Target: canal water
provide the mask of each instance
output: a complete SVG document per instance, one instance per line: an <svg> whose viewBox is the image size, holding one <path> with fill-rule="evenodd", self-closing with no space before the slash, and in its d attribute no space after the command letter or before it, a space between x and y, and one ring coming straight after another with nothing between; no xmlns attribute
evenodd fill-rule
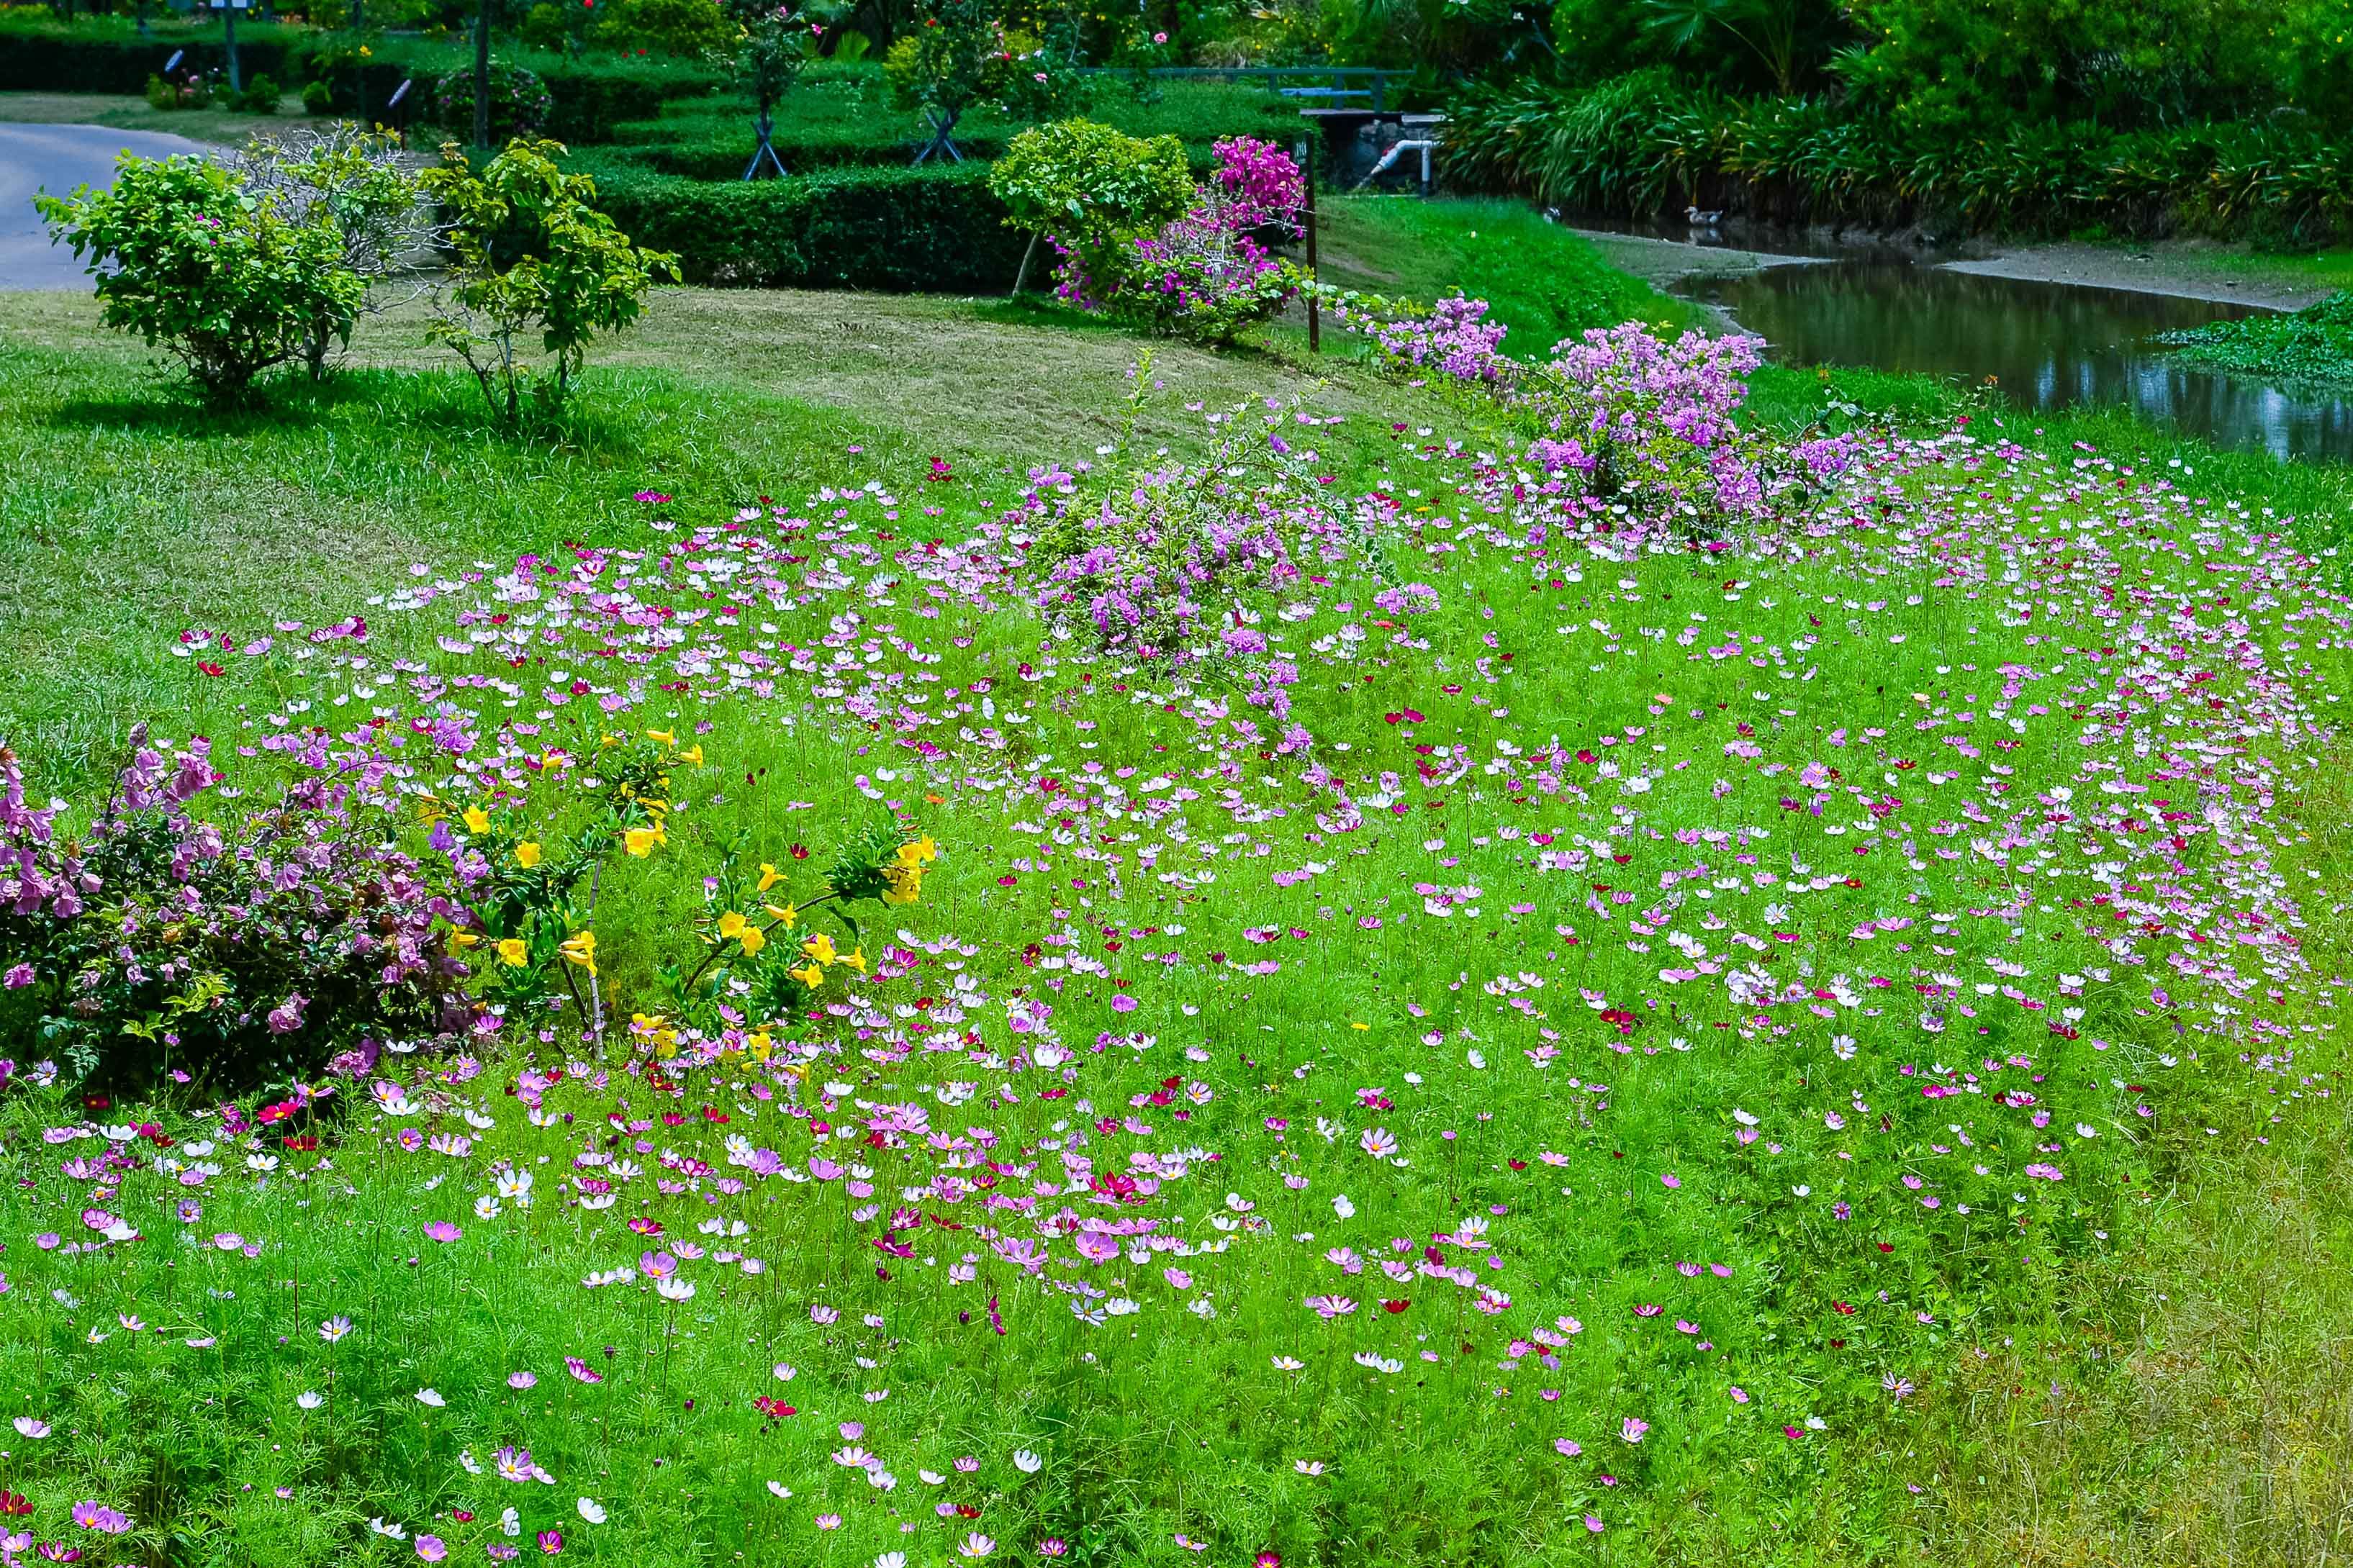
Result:
<svg viewBox="0 0 2353 1568"><path fill-rule="evenodd" d="M2037 409L2115 404L2229 447L2263 449L2281 458L2353 461L2353 398L2189 366L2153 341L2158 333L2257 313L2253 307L2145 292L1992 277L1956 271L1929 258L1887 249L1822 249L1741 234L1735 245L1806 258L1744 275L1690 277L1675 291L1715 307L1741 328L1767 339L1769 356L1783 363L1861 366L1953 377L1975 384L1990 377L2011 401ZM1570 216L1570 225L1658 237L1689 238L1675 228Z"/></svg>

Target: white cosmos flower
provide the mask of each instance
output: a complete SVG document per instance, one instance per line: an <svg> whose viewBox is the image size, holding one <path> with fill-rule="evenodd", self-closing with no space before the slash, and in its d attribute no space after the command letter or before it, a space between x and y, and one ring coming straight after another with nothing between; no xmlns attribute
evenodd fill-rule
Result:
<svg viewBox="0 0 2353 1568"><path fill-rule="evenodd" d="M295 1402L299 1408L306 1411L317 1409L324 1403L323 1395L314 1391L306 1391L297 1395Z"/></svg>
<svg viewBox="0 0 2353 1568"><path fill-rule="evenodd" d="M575 1504L576 1511L584 1521L595 1525L606 1522L607 1516L606 1509L595 1500L586 1497L579 1497Z"/></svg>
<svg viewBox="0 0 2353 1568"><path fill-rule="evenodd" d="M789 1500L793 1495L790 1489L777 1481L771 1479L765 1483L768 1490L780 1500Z"/></svg>
<svg viewBox="0 0 2353 1568"><path fill-rule="evenodd" d="M434 1408L440 1408L446 1405L446 1400L434 1389L428 1386L419 1389L414 1396L419 1403Z"/></svg>
<svg viewBox="0 0 2353 1568"><path fill-rule="evenodd" d="M1024 1448L1016 1451L1012 1457L1015 1467L1024 1474L1036 1474L1042 1467L1044 1462L1042 1458L1031 1450Z"/></svg>
<svg viewBox="0 0 2353 1568"><path fill-rule="evenodd" d="M797 1369L786 1363L777 1363L772 1369L774 1374L779 1381L791 1382L797 1375Z"/></svg>
<svg viewBox="0 0 2353 1568"><path fill-rule="evenodd" d="M521 1521L519 1511L511 1506L502 1511L499 1522L501 1533L512 1538L521 1534Z"/></svg>
<svg viewBox="0 0 2353 1568"><path fill-rule="evenodd" d="M691 1299L695 1295L696 1286L674 1276L659 1280L656 1285L657 1293L665 1299L676 1302L682 1302Z"/></svg>

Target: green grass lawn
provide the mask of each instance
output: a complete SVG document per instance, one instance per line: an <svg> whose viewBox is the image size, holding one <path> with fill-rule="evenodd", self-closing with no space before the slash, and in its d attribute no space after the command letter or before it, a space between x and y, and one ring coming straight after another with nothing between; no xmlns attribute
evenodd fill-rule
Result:
<svg viewBox="0 0 2353 1568"><path fill-rule="evenodd" d="M1797 430L1838 397L1972 445L1892 445L1832 498L1718 541L1565 521L1560 491L1492 407L1380 378L1345 339L1311 359L1292 328L1216 355L995 301L671 289L595 362L577 408L522 438L497 435L406 312L364 324L352 371L233 417L195 411L75 300L0 294L0 735L81 818L141 718L171 741L210 735L231 820L309 769L390 768L413 846L478 802L557 840L586 790L543 758L656 730L680 749L667 844L605 865L594 910L605 1036L563 1006L519 1006L478 1059L389 1053L328 1112L261 1128L174 1096L93 1108L23 1079L43 1046L27 1033L0 1100L0 1486L30 1500L22 1527L97 1560L249 1568L562 1556L639 1565L1010 1563L1283 1564L2322 1563L2353 1546L2350 1142L2338 1033L2353 870L2340 710L2353 618L2334 567L2298 557L2341 536L2341 475L2218 454L2108 415L2026 420L1916 379L1761 375L1755 416ZM1281 717L1237 665L1172 672L1040 604L1030 549L1179 470L1176 492L1283 524L1295 573L1213 599L1217 626L1297 666ZM660 968L692 963L733 869L777 866L776 898L807 899L843 840L876 821L932 834L943 854L919 904L859 910L865 974L833 969L823 1022L778 1021L772 1057L664 1055ZM1343 266L1382 292L1485 293L1530 345L1660 299L1497 208L1332 203ZM1134 364L1155 384L1124 437Z"/></svg>
<svg viewBox="0 0 2353 1568"><path fill-rule="evenodd" d="M141 97L111 94L0 92L0 122L90 124L120 130L166 132L199 142L239 146L256 133L302 126L307 121L299 94L284 95L277 116L233 113L225 109L159 110Z"/></svg>

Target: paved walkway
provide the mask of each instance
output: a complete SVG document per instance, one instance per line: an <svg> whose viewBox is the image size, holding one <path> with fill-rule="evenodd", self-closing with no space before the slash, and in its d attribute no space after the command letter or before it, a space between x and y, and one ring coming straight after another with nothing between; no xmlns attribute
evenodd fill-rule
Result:
<svg viewBox="0 0 2353 1568"><path fill-rule="evenodd" d="M80 184L111 184L115 155L124 149L150 157L208 152L203 144L168 133L112 130L96 126L36 123L0 123L0 289L78 289L89 287L83 266L67 247L52 245L31 199L37 191L64 196Z"/></svg>

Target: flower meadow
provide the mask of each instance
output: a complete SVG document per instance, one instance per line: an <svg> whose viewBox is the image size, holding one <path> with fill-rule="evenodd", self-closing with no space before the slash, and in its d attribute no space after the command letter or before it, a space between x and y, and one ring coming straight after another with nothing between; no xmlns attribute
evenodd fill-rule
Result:
<svg viewBox="0 0 2353 1568"><path fill-rule="evenodd" d="M1472 353L1460 380L1509 386L1490 441L1401 424L1377 480L1344 482L1310 407L1199 408L1218 444L1200 462L1120 447L1011 476L930 468L781 498L644 494L616 537L460 570L422 566L333 621L159 628L192 693L178 733L143 735L107 804L42 806L37 758L10 775L6 990L23 1018L0 1089L0 1549L8 1562L833 1563L1576 1562L1745 1550L1765 1560L1962 1560L1947 1536L1980 1426L2054 1422L2129 1371L2137 1248L2172 1191L2333 1118L2346 890L2311 814L2333 787L2352 606L2298 523L2087 450L2055 455L1957 428L1789 444L1737 426L1740 342L1664 344L1630 329L1501 377Z"/></svg>

